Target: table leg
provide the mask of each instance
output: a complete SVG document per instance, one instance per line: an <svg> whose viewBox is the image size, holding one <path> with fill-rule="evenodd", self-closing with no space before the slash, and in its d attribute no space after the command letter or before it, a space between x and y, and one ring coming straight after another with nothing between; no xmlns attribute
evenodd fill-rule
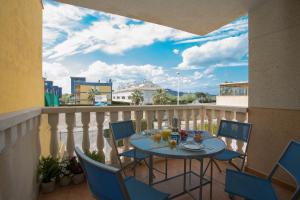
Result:
<svg viewBox="0 0 300 200"><path fill-rule="evenodd" d="M203 184L202 186L203 182L203 158L201 158L200 161L200 181L199 196L199 200L202 200L202 191L203 187L202 189Z"/></svg>
<svg viewBox="0 0 300 200"><path fill-rule="evenodd" d="M186 159L184 159L184 174L183 187L183 191L186 191Z"/></svg>
<svg viewBox="0 0 300 200"><path fill-rule="evenodd" d="M212 200L212 194L213 180L213 164L211 161L210 172L211 170L210 175L210 200ZM211 159L212 161L212 158Z"/></svg>
<svg viewBox="0 0 300 200"><path fill-rule="evenodd" d="M148 172L149 180L149 185L152 185L153 181L153 157L151 154L149 157L149 174Z"/></svg>
<svg viewBox="0 0 300 200"><path fill-rule="evenodd" d="M189 185L191 185L191 169L192 159L190 159L189 162Z"/></svg>

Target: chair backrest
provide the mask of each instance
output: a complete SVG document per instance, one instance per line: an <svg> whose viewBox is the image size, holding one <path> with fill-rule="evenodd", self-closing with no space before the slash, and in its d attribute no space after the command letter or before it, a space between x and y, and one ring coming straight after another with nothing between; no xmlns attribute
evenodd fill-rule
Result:
<svg viewBox="0 0 300 200"><path fill-rule="evenodd" d="M248 143L251 131L252 125L248 123L237 122L235 121L221 120L218 132L218 136L220 136L234 139L242 141Z"/></svg>
<svg viewBox="0 0 300 200"><path fill-rule="evenodd" d="M117 140L123 139L128 137L134 134L135 134L134 126L133 125L133 121L131 120L127 120L129 121L123 121L110 123L111 128L114 139Z"/></svg>
<svg viewBox="0 0 300 200"><path fill-rule="evenodd" d="M107 200L114 200L116 199L125 200L129 199L129 196L119 169L97 162L91 159L84 154L79 148L75 148L75 151L82 166L86 176L90 190L96 199Z"/></svg>
<svg viewBox="0 0 300 200"><path fill-rule="evenodd" d="M293 177L297 184L297 189L291 199L294 200L298 199L300 196L300 143L292 140L287 146L276 165L275 166L269 176L269 179L271 179L278 167L278 166L284 169L289 175Z"/></svg>

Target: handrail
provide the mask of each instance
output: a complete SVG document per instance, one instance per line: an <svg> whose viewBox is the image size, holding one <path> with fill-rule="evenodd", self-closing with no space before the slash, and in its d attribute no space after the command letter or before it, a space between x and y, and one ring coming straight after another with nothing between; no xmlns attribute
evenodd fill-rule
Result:
<svg viewBox="0 0 300 200"><path fill-rule="evenodd" d="M102 112L133 111L137 111L158 110L172 110L176 109L180 110L187 109L198 109L205 108L203 109L224 110L229 110L237 112L247 112L248 107L227 106L211 105L203 104L191 105L187 104L189 105L154 105L132 106L107 106L103 107L95 106L81 106L53 107L46 107L42 108L42 113L44 114L59 113L65 113L86 112Z"/></svg>
<svg viewBox="0 0 300 200"><path fill-rule="evenodd" d="M1 114L0 115L0 131L3 131L11 127L13 127L17 125L30 119L40 115L42 111L42 109L40 108L31 108L29 109L25 109L20 111Z"/></svg>

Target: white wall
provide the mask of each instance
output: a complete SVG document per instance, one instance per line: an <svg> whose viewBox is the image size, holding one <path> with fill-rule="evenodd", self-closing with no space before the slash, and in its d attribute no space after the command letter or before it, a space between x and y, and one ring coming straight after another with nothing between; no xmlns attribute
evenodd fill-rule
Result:
<svg viewBox="0 0 300 200"><path fill-rule="evenodd" d="M216 105L233 106L237 106L248 107L248 96L216 96Z"/></svg>

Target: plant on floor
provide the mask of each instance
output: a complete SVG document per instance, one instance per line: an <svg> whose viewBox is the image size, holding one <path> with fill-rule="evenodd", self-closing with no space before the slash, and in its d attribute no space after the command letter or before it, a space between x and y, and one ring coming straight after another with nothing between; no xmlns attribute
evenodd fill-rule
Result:
<svg viewBox="0 0 300 200"><path fill-rule="evenodd" d="M70 158L70 168L72 175L73 173L72 181L74 184L78 184L83 182L84 180L84 175L83 170L80 164L75 156Z"/></svg>
<svg viewBox="0 0 300 200"><path fill-rule="evenodd" d="M104 157L98 153L98 152L94 150L95 151L90 152L90 151L85 152L86 155L90 158L96 161L103 163L105 163Z"/></svg>
<svg viewBox="0 0 300 200"><path fill-rule="evenodd" d="M38 170L38 174L41 179L41 188L43 192L52 192L55 188L55 181L58 176L60 171L59 166L59 160L50 156L46 157L42 157L39 161Z"/></svg>
<svg viewBox="0 0 300 200"><path fill-rule="evenodd" d="M71 180L72 173L71 172L71 168L70 159L68 158L62 158L59 164L60 174L59 172L60 185L65 186L70 184Z"/></svg>

